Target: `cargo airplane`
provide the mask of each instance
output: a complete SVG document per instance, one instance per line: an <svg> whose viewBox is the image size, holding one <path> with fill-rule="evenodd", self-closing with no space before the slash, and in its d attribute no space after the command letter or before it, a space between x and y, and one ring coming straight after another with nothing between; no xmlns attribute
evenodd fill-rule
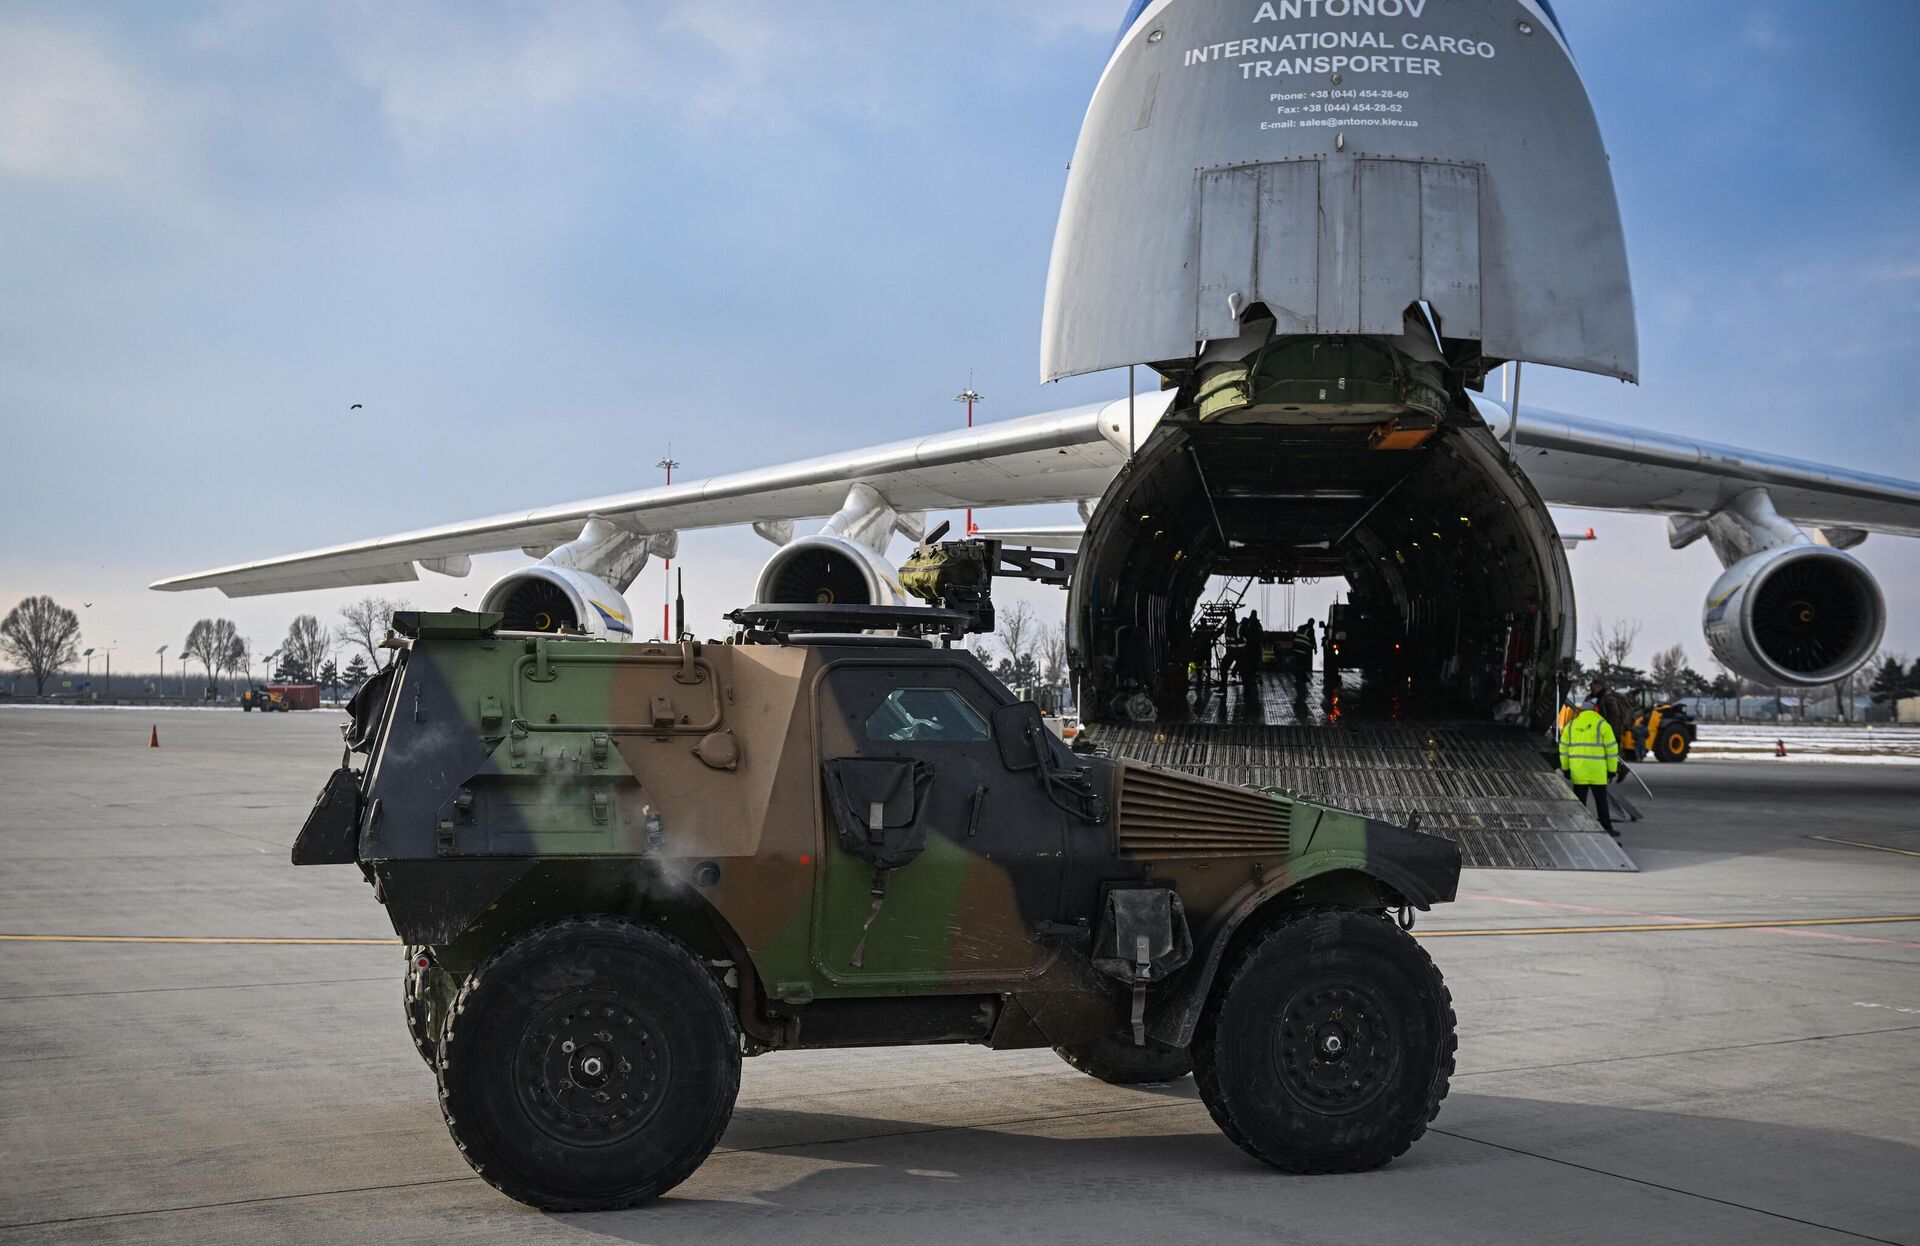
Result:
<svg viewBox="0 0 1920 1246"><path fill-rule="evenodd" d="M1820 685L1857 669L1875 651L1886 620L1883 592L1850 550L1872 534L1920 537L1920 483L1492 400L1484 390L1497 367L1530 362L1636 381L1637 338L1624 239L1602 135L1561 26L1547 0L1134 0L1096 87L1073 156L1046 284L1040 371L1044 380L1119 368L1151 378L1132 396L753 470L336 545L162 580L157 590L217 588L234 597L469 574L473 554L523 550L535 560L492 584L481 602L510 628L633 638L625 591L651 556L673 556L681 531L747 523L776 547L757 582L760 601L893 602L902 592L887 549L898 533L919 540L929 509L1078 502L1084 529L1027 535L1078 549L1068 600L1070 662L1088 715L1179 714L1197 603L1212 576L1329 577L1391 619L1428 715L1484 721L1501 705L1535 727L1550 722L1578 636L1565 547L1547 505L1665 515L1674 548L1705 538L1725 569L1704 594L1705 637L1728 670L1774 685Z"/></svg>

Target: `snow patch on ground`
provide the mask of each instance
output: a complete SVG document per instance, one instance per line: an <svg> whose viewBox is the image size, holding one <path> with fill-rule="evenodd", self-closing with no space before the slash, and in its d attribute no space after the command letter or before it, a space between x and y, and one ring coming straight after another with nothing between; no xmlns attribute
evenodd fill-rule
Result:
<svg viewBox="0 0 1920 1246"><path fill-rule="evenodd" d="M1787 762L1827 762L1841 764L1920 764L1920 727L1883 725L1849 726L1834 724L1746 724L1702 723L1692 757L1701 760L1746 760L1763 759ZM1785 742L1787 757L1777 757L1777 742Z"/></svg>

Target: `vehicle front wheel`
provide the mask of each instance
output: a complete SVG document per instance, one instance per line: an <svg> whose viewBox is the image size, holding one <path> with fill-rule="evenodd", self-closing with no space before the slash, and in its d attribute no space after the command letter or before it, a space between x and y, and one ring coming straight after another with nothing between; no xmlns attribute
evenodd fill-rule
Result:
<svg viewBox="0 0 1920 1246"><path fill-rule="evenodd" d="M1690 742L1683 731L1675 729L1663 732L1660 740L1656 743L1655 752L1657 759L1661 762L1685 762L1690 752Z"/></svg>
<svg viewBox="0 0 1920 1246"><path fill-rule="evenodd" d="M1429 956L1410 936L1377 913L1316 908L1288 916L1258 934L1221 973L1190 1046L1199 1093L1218 1126L1243 1150L1274 1167L1297 1173L1347 1172L1378 1168L1398 1156L1423 1134L1447 1093L1456 1048L1455 1019L1448 990Z"/></svg>
<svg viewBox="0 0 1920 1246"><path fill-rule="evenodd" d="M1171 1047L1150 1039L1145 1046L1135 1046L1130 1035L1113 1035L1083 1043L1058 1045L1053 1049L1070 1066L1099 1080L1118 1085L1171 1081L1186 1077L1194 1068L1187 1049Z"/></svg>
<svg viewBox="0 0 1920 1246"><path fill-rule="evenodd" d="M613 918L576 918L544 926L507 943L469 976L456 997L442 1034L439 1074L440 1100L451 1134L477 1173L508 1196L551 1212L631 1207L650 1200L684 1180L705 1160L730 1120L738 1090L741 1054L736 1019L713 974L683 943L652 928Z"/></svg>

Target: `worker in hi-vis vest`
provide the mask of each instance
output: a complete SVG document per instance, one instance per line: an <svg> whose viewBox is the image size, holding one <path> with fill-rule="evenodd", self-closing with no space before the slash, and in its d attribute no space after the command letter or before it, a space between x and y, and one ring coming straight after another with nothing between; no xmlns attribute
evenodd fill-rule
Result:
<svg viewBox="0 0 1920 1246"><path fill-rule="evenodd" d="M1560 764L1584 805L1591 791L1596 815L1603 828L1617 839L1619 835L1612 825L1607 786L1619 772L1620 763L1617 739L1611 726L1590 700L1561 729L1559 740Z"/></svg>

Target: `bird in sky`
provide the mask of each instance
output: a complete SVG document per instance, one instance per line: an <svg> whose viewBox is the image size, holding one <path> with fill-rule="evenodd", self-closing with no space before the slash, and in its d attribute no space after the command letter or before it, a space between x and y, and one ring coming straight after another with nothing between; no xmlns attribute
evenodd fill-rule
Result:
<svg viewBox="0 0 1920 1246"><path fill-rule="evenodd" d="M350 406L349 410L358 410L363 408L363 404L355 403Z"/></svg>

